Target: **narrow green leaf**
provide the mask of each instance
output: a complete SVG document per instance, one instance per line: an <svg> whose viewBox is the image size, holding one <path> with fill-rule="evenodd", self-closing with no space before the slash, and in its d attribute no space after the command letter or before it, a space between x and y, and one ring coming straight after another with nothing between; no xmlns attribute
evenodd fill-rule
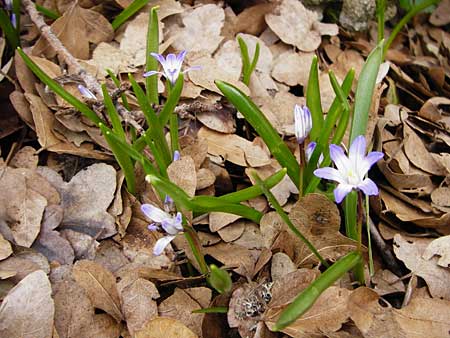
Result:
<svg viewBox="0 0 450 338"><path fill-rule="evenodd" d="M105 84L102 84L102 91L104 99L104 103L113 128L113 131L121 138L122 138L125 142L126 138L125 132L122 126L120 117L108 92Z"/></svg>
<svg viewBox="0 0 450 338"><path fill-rule="evenodd" d="M185 210L193 210L194 208L193 204L189 196L183 190L173 183L167 179L165 179L156 175L147 175L146 180L153 185L154 185L157 190L161 191L165 194L170 196L178 206Z"/></svg>
<svg viewBox="0 0 450 338"><path fill-rule="evenodd" d="M358 252L354 251L341 258L323 273L297 296L292 303L287 306L278 319L272 330L279 331L285 328L294 322L308 310L315 302L320 295L329 287L346 273L354 267L357 263L361 261L361 256Z"/></svg>
<svg viewBox="0 0 450 338"><path fill-rule="evenodd" d="M372 97L379 68L382 60L383 52L383 47L384 41L381 41L369 55L361 71L358 81L355 97L354 111L352 120L349 144L351 144L356 137L360 135L365 135L367 127L370 105L371 107Z"/></svg>
<svg viewBox="0 0 450 338"><path fill-rule="evenodd" d="M320 91L319 81L318 74L318 61L317 56L314 56L311 64L308 83L307 87L306 98L306 103L311 113L312 121L312 128L309 136L312 141L316 141L322 131L323 121L323 112L321 104Z"/></svg>
<svg viewBox="0 0 450 338"><path fill-rule="evenodd" d="M253 186L237 191L220 196L219 199L232 203L239 203L243 201L249 200L263 194L261 187L257 185L253 185ZM270 189L279 183L283 179L287 172L286 168L283 168L277 172L269 177L265 181L264 179L264 184Z"/></svg>
<svg viewBox="0 0 450 338"><path fill-rule="evenodd" d="M19 46L20 40L19 42L19 37L17 31L11 23L10 18L8 14L4 9L0 9L0 27L1 29L4 33L7 41L13 50Z"/></svg>
<svg viewBox="0 0 450 338"><path fill-rule="evenodd" d="M106 140L116 159L123 171L127 185L128 191L132 194L136 193L135 179L134 168L133 163L130 158L126 151L125 152L116 141L116 140L112 135L113 133L104 126L103 123L100 123L99 126Z"/></svg>
<svg viewBox="0 0 450 338"><path fill-rule="evenodd" d="M135 14L150 1L148 0L135 0L127 7L115 18L111 24L113 29L115 30L118 28L132 16Z"/></svg>
<svg viewBox="0 0 450 338"><path fill-rule="evenodd" d="M15 14L16 18L16 27L15 29L19 38L19 46L20 44L20 40L21 22L21 0L13 0L12 5L13 3L13 13Z"/></svg>
<svg viewBox="0 0 450 338"><path fill-rule="evenodd" d="M209 307L211 308L206 308L194 310L193 309L192 313L220 313L224 314L228 313L228 307Z"/></svg>
<svg viewBox="0 0 450 338"><path fill-rule="evenodd" d="M54 12L51 10L47 8L40 5L36 4L36 9L41 13L47 17L53 20L55 20L59 18L60 16L58 13Z"/></svg>
<svg viewBox="0 0 450 338"><path fill-rule="evenodd" d="M243 66L242 67L243 79L243 83L248 86L250 82L250 77L256 66L259 58L260 52L260 47L259 43L256 44L255 51L251 63L247 45L241 36L237 35L237 39L240 49Z"/></svg>
<svg viewBox="0 0 450 338"><path fill-rule="evenodd" d="M159 27L157 11L158 7L153 7L149 14L149 19L147 36L146 53L146 72L151 71L158 71L158 62L155 58L151 56L151 53L159 53ZM149 102L153 104L159 104L158 85L158 77L155 75L146 77L145 81L146 85L146 92Z"/></svg>
<svg viewBox="0 0 450 338"><path fill-rule="evenodd" d="M179 139L178 120L178 116L176 113L172 113L170 117L169 124L170 137L171 143L171 148L173 154L176 150L180 150Z"/></svg>
<svg viewBox="0 0 450 338"><path fill-rule="evenodd" d="M281 166L287 168L288 174L296 186L298 186L299 178L299 165L295 157L265 116L255 104L242 92L237 88L226 82L215 80L216 85L228 100L236 107L239 112L243 114L246 119L252 126L268 147L273 156L277 159Z"/></svg>
<svg viewBox="0 0 450 338"><path fill-rule="evenodd" d="M112 71L111 69L106 69L107 74L108 74L115 85L118 89L120 88L121 84L120 80L117 77ZM130 109L126 95L123 93L121 96L124 107L128 110L130 110Z"/></svg>
<svg viewBox="0 0 450 338"><path fill-rule="evenodd" d="M45 84L59 96L72 105L85 116L97 125L103 121L85 104L79 100L74 96L68 92L55 81L51 78L36 64L25 54L21 48L18 48L17 51L31 71Z"/></svg>
<svg viewBox="0 0 450 338"><path fill-rule="evenodd" d="M181 95L184 83L184 75L180 74L175 84L171 89L166 102L160 114L159 119L160 126L164 126L169 122L170 116L174 111Z"/></svg>
<svg viewBox="0 0 450 338"><path fill-rule="evenodd" d="M218 268L215 264L211 264L210 267L210 274L207 279L208 283L218 292L222 294L222 293L226 293L230 291L232 287L232 281L230 275L226 270Z"/></svg>

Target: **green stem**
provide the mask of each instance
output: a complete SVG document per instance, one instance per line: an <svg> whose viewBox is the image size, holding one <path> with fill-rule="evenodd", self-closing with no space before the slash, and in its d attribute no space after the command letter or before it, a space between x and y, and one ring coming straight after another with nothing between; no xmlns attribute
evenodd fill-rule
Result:
<svg viewBox="0 0 450 338"><path fill-rule="evenodd" d="M369 218L370 217L369 212L369 197L365 195L365 206L366 216L365 214L367 234L368 242L369 264L369 273L371 277L374 275L374 270L373 257L371 241L371 236Z"/></svg>
<svg viewBox="0 0 450 338"><path fill-rule="evenodd" d="M418 13L430 6L439 3L440 0L427 0L413 7L398 23L394 28L391 33L384 45L383 51L383 55L385 56L387 51L395 38L402 29L410 20L413 17Z"/></svg>
<svg viewBox="0 0 450 338"><path fill-rule="evenodd" d="M302 144L299 144L299 155L300 159L299 168L299 195L300 197L304 196L304 178L305 168L307 164L306 161L305 147L304 143L300 143Z"/></svg>
<svg viewBox="0 0 450 338"><path fill-rule="evenodd" d="M376 3L376 10L378 25L377 29L378 33L377 39L378 43L382 40L384 39L385 18L384 14L385 12L386 4L386 0L377 0Z"/></svg>
<svg viewBox="0 0 450 338"><path fill-rule="evenodd" d="M203 255L201 252L201 247L200 242L196 233L192 226L188 225L189 226L185 226L185 230L184 234L187 241L192 251L195 258L199 265L200 271L202 274L206 275L209 273L209 269L207 265Z"/></svg>
<svg viewBox="0 0 450 338"><path fill-rule="evenodd" d="M261 189L271 205L290 229L298 238L305 243L305 244L310 250L319 260L325 267L329 267L329 265L321 255L310 241L296 228L282 208L275 197L270 191L263 180L257 175L256 171L252 171L251 174L252 177L255 181L257 185L261 187Z"/></svg>

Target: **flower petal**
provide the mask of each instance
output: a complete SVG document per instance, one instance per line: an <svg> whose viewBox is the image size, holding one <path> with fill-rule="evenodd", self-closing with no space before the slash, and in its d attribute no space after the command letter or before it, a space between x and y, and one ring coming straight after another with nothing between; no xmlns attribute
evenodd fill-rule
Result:
<svg viewBox="0 0 450 338"><path fill-rule="evenodd" d="M314 141L310 142L309 142L305 150L306 157L307 161L309 161L314 151L316 146L316 142L312 142Z"/></svg>
<svg viewBox="0 0 450 338"><path fill-rule="evenodd" d="M381 159L385 155L381 152L378 152L374 151L376 152L371 152L363 159L361 164L359 165L358 170L360 170L362 175L362 177L364 177L373 165Z"/></svg>
<svg viewBox="0 0 450 338"><path fill-rule="evenodd" d="M152 223L147 226L148 230L152 231L156 231L160 228L154 223Z"/></svg>
<svg viewBox="0 0 450 338"><path fill-rule="evenodd" d="M176 236L165 236L161 238L156 242L154 247L153 250L154 255L158 256L161 255L161 254L167 246Z"/></svg>
<svg viewBox="0 0 450 338"><path fill-rule="evenodd" d="M141 207L141 211L150 219L156 222L161 223L166 220L171 218L171 216L167 213L160 209L150 204L143 204Z"/></svg>
<svg viewBox="0 0 450 338"><path fill-rule="evenodd" d="M357 164L363 159L364 159L366 152L366 141L364 136L362 135L358 135L353 141L350 147L349 154L349 158L353 163Z"/></svg>
<svg viewBox="0 0 450 338"><path fill-rule="evenodd" d="M166 61L163 55L161 54L154 53L150 53L152 57L153 57L159 62L162 64L164 64Z"/></svg>
<svg viewBox="0 0 450 338"><path fill-rule="evenodd" d="M177 60L181 65L182 63L183 62L187 52L188 51L184 50L180 52L177 56Z"/></svg>
<svg viewBox="0 0 450 338"><path fill-rule="evenodd" d="M323 168L319 168L314 171L314 175L318 177L330 180L335 181L342 184L343 183L345 184L346 181L342 175L339 171L333 168L329 167L325 167Z"/></svg>
<svg viewBox="0 0 450 338"><path fill-rule="evenodd" d="M83 96L90 99L96 99L96 96L88 89L82 85L78 85L78 89L79 91L82 95Z"/></svg>
<svg viewBox="0 0 450 338"><path fill-rule="evenodd" d="M341 173L342 175L346 175L350 170L351 172L351 164L348 158L345 154L343 149L341 147L334 144L329 145L330 152L330 156L337 168Z"/></svg>
<svg viewBox="0 0 450 338"><path fill-rule="evenodd" d="M149 71L143 74L144 77L148 77L156 74L164 74L158 71Z"/></svg>
<svg viewBox="0 0 450 338"><path fill-rule="evenodd" d="M376 185L371 179L367 178L363 180L357 187L364 192L364 194L369 196L378 195L379 193L378 187Z"/></svg>
<svg viewBox="0 0 450 338"><path fill-rule="evenodd" d="M353 186L348 184L340 184L335 188L334 192L335 200L336 203L341 203L342 201L345 197L353 188Z"/></svg>
<svg viewBox="0 0 450 338"><path fill-rule="evenodd" d="M175 150L173 154L173 161L176 161L180 160L181 156L179 151L177 150Z"/></svg>

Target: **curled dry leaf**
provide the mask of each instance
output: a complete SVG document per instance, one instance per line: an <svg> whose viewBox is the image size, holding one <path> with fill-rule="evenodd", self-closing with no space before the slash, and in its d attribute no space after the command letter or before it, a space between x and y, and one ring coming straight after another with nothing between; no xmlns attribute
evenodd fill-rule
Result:
<svg viewBox="0 0 450 338"><path fill-rule="evenodd" d="M50 26L52 30L62 43L74 57L81 59L89 59L89 42L96 44L106 41L112 41L114 33L111 25L105 17L99 13L92 10L80 7L76 1L72 6L59 18ZM49 59L55 56L55 52L48 44L44 37L40 37L33 49L33 55L45 54ZM83 39L78 38L83 36Z"/></svg>
<svg viewBox="0 0 450 338"><path fill-rule="evenodd" d="M208 129L209 128L202 127L198 133L198 136L204 138L208 144L208 153L215 156L221 156L222 158L238 165L246 167L248 165L254 167L258 167L270 164L270 157L264 149L245 139L235 134L229 135L222 134Z"/></svg>
<svg viewBox="0 0 450 338"><path fill-rule="evenodd" d="M426 260L430 260L434 256L438 256L440 257L437 262L437 266L438 265L444 268L450 268L450 234L436 239L431 242L425 249L422 256Z"/></svg>
<svg viewBox="0 0 450 338"><path fill-rule="evenodd" d="M144 328L136 333L135 338L169 338L167 337L176 338L197 338L199 337L183 324L179 321L175 319L164 317L158 317L147 322Z"/></svg>
<svg viewBox="0 0 450 338"><path fill-rule="evenodd" d="M0 234L0 260L2 260L8 257L12 254L13 251L12 250L11 244Z"/></svg>
<svg viewBox="0 0 450 338"><path fill-rule="evenodd" d="M191 11L187 11L181 15L184 27L180 29L178 37L172 45L177 50L188 50L191 52L206 52L209 54L213 53L217 48L223 38L220 34L225 18L224 10L220 7L214 4L209 4L200 6Z"/></svg>
<svg viewBox="0 0 450 338"><path fill-rule="evenodd" d="M230 224L242 217L237 215L221 212L211 212L209 215L209 227L211 232L215 232L220 230Z"/></svg>
<svg viewBox="0 0 450 338"><path fill-rule="evenodd" d="M51 296L52 291L50 283L46 274L41 269L30 274L26 277L13 288L4 299L0 307L0 336L11 338L52 338L54 314L55 309L53 300Z"/></svg>
<svg viewBox="0 0 450 338"><path fill-rule="evenodd" d="M122 300L122 307L127 325L129 331L131 335L134 335L136 331L142 329L146 322L158 316L158 309L155 299L159 298L159 293L154 284L146 279L138 278L137 280L123 290L121 294Z"/></svg>
<svg viewBox="0 0 450 338"><path fill-rule="evenodd" d="M282 41L288 44L294 45L302 51L311 52L317 49L321 42L321 35L338 35L338 27L334 24L324 24L319 22L317 13L306 9L301 2L294 0L283 0L274 10L273 12L265 16L267 23L273 32L279 36Z"/></svg>
<svg viewBox="0 0 450 338"><path fill-rule="evenodd" d="M118 322L123 319L120 298L117 290L115 277L107 270L100 265L94 262L86 260L82 260L75 263L72 274L76 281L86 292L94 307L101 309L115 318Z"/></svg>
<svg viewBox="0 0 450 338"><path fill-rule="evenodd" d="M121 330L121 325L113 318L107 314L103 313L94 315L92 325L86 337L91 338L116 338L120 336Z"/></svg>
<svg viewBox="0 0 450 338"><path fill-rule="evenodd" d="M43 167L38 168L38 172L48 180L60 193L64 210L64 217L62 223L62 229L70 229L88 234L92 237L102 239L116 234L115 218L106 211L113 199L116 188L116 171L112 166L101 163L91 165L91 166L79 172L67 183L54 171L49 168Z"/></svg>
<svg viewBox="0 0 450 338"><path fill-rule="evenodd" d="M427 248L430 244L432 240L424 239L417 239L414 243L405 239L399 234L394 236L394 252L398 259L402 260L411 272L423 278L427 284L431 295L434 297L450 300L450 290L448 286L450 282L450 271L446 268L437 265L438 258L433 255L430 256L430 251L425 254Z"/></svg>
<svg viewBox="0 0 450 338"><path fill-rule="evenodd" d="M398 276L397 276L389 270L385 269L386 270L381 270L376 271L374 276L372 277L372 281L374 285L374 290L381 296L388 294L399 292L405 292L405 286Z"/></svg>
<svg viewBox="0 0 450 338"><path fill-rule="evenodd" d="M211 299L211 290L204 287L189 289L182 289L176 288L174 294L165 300L159 305L158 309L162 316L179 320L182 323L193 332L200 337L202 336L202 322L205 315L201 314L192 313L192 311L208 306ZM200 302L196 298L205 298L206 301Z"/></svg>

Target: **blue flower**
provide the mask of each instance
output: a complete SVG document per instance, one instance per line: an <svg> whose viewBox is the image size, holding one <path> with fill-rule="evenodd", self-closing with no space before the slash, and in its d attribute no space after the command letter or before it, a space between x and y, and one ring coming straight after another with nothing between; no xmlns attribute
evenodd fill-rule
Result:
<svg viewBox="0 0 450 338"><path fill-rule="evenodd" d="M330 156L337 168L326 167L317 169L313 173L318 177L335 181L339 183L334 191L335 201L339 204L352 189L360 190L367 195L378 195L379 191L375 183L370 179L365 177L372 166L383 157L383 152L370 152L366 157L366 142L363 135L356 137L351 145L348 156L346 156L342 148L333 144L330 145Z"/></svg>
<svg viewBox="0 0 450 338"><path fill-rule="evenodd" d="M148 229L152 231L158 230L160 226L166 235L157 241L153 250L154 255L159 255L163 252L166 247L178 234L183 232L182 220L182 216L180 212L173 216L166 212L150 204L143 204L141 207L141 211L150 219L156 223L149 224ZM159 226L156 224L157 222Z"/></svg>
<svg viewBox="0 0 450 338"><path fill-rule="evenodd" d="M312 128L312 119L311 114L307 106L303 106L295 105L294 110L294 129L298 144L303 144L304 141L308 136Z"/></svg>
<svg viewBox="0 0 450 338"><path fill-rule="evenodd" d="M77 85L78 89L82 96L83 96L89 99L93 99L95 100L97 99L95 95L88 89L82 85Z"/></svg>

